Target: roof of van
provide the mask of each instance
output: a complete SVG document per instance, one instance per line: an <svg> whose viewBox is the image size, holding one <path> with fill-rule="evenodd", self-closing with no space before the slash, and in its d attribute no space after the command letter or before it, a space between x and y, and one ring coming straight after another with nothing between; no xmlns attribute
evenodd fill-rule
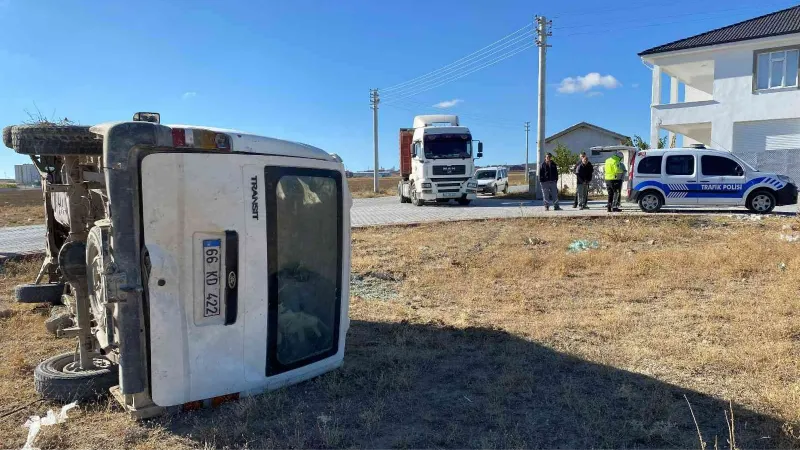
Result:
<svg viewBox="0 0 800 450"><path fill-rule="evenodd" d="M307 144L256 135L237 130L202 126L175 124L163 125L171 128L194 129L201 129L229 135L231 139L233 152L253 153L306 158L333 161L338 161L335 157L321 149ZM92 132L104 136L111 127L124 122L107 122L90 127Z"/></svg>
<svg viewBox="0 0 800 450"><path fill-rule="evenodd" d="M488 167L482 167L477 169L477 171L484 170L497 170L506 169L506 167L500 166L490 166Z"/></svg>
<svg viewBox="0 0 800 450"><path fill-rule="evenodd" d="M680 148L656 149L640 150L637 152L656 153L667 153L679 151L689 151L704 152L715 153L730 154L732 153L727 151L711 148L700 148L682 147Z"/></svg>

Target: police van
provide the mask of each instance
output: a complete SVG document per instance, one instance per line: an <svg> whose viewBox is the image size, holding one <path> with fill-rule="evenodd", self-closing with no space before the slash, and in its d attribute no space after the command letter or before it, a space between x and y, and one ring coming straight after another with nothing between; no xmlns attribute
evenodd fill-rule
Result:
<svg viewBox="0 0 800 450"><path fill-rule="evenodd" d="M789 205L797 203L798 191L796 183L787 176L759 171L728 151L711 149L699 144L693 147L640 151L635 153L631 160L633 170L629 170L628 201L637 202L643 212L657 212L664 206L746 206L751 212L764 214L773 210L775 206Z"/></svg>

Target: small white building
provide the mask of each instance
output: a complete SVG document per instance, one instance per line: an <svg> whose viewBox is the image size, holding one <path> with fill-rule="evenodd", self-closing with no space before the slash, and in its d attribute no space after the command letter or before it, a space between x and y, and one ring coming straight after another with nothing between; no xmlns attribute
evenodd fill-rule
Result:
<svg viewBox="0 0 800 450"><path fill-rule="evenodd" d="M651 143L657 140L662 129L668 131L670 143L674 135L682 135L683 146L700 143L710 147L733 152L758 168L800 178L800 91L797 87L800 49L800 5L646 50L638 55L652 68ZM669 98L662 98L662 82L669 77Z"/></svg>
<svg viewBox="0 0 800 450"><path fill-rule="evenodd" d="M41 177L36 167L32 164L25 164L21 165L15 165L15 181L18 186L26 186L41 185Z"/></svg>
<svg viewBox="0 0 800 450"><path fill-rule="evenodd" d="M555 150L558 144L562 144L576 155L582 152L586 152L589 159L595 167L595 174L592 185L592 191L600 192L604 189L602 180L603 176L602 166L609 153L596 150L592 151L592 147L603 147L624 145L628 141L629 137L586 122L581 122L552 135L545 139L544 152L540 157L540 162L544 162L544 154L548 153L555 154ZM562 185L575 193L576 178L573 174L560 175L559 189ZM538 167L534 169L538 172Z"/></svg>

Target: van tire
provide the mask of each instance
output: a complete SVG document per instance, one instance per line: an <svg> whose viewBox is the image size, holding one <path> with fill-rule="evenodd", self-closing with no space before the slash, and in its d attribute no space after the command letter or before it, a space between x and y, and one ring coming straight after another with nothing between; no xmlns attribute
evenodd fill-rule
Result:
<svg viewBox="0 0 800 450"><path fill-rule="evenodd" d="M502 191L503 194L507 194L508 193L509 185L507 182L504 186L503 190Z"/></svg>
<svg viewBox="0 0 800 450"><path fill-rule="evenodd" d="M17 303L49 303L55 305L61 304L61 297L64 292L65 286L63 283L48 283L46 284L29 284L17 285L15 288L15 299Z"/></svg>
<svg viewBox="0 0 800 450"><path fill-rule="evenodd" d="M34 370L34 383L35 389L44 399L67 403L74 401L82 402L99 398L107 395L110 388L118 384L118 366L98 354L93 357L96 364L102 362L102 366L91 370L81 371L73 370L74 363L76 355L73 351L52 357L42 361Z"/></svg>
<svg viewBox="0 0 800 450"><path fill-rule="evenodd" d="M646 213L654 213L659 212L664 204L664 198L659 192L651 190L642 192L639 196L638 204L641 210Z"/></svg>
<svg viewBox="0 0 800 450"><path fill-rule="evenodd" d="M772 191L765 189L761 189L756 191L755 191L748 196L746 203L748 210L757 214L768 214L776 207L776 197Z"/></svg>
<svg viewBox="0 0 800 450"><path fill-rule="evenodd" d="M31 155L103 155L103 140L89 130L89 126L63 126L48 124L39 125L18 125L10 128L10 146L7 141L8 127L3 130L4 144L20 154Z"/></svg>

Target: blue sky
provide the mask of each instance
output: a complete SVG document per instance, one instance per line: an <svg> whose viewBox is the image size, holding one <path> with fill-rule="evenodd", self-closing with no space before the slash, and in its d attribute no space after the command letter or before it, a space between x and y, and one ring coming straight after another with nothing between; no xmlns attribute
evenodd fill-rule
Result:
<svg viewBox="0 0 800 450"><path fill-rule="evenodd" d="M521 28L538 13L553 17L553 34L548 59L547 135L584 120L627 135L649 135L650 72L635 54L641 50L793 5L793 1L711 0L705 2L678 0L662 4L641 0L542 2L513 0L441 2L421 1L388 2L370 1L162 1L110 2L92 1L0 0L0 125L20 123L37 108L47 116L65 117L82 124L129 119L134 111L160 111L163 123L187 123L234 128L264 135L308 143L341 155L350 170L365 169L372 166L372 115L369 106L369 88L392 86L442 67ZM533 47L499 63L395 104L380 107L380 163L387 167L397 165L398 128L411 126L414 114L441 112L463 114L462 121L485 146L485 157L481 164L518 163L524 160L524 121L532 121L531 149L535 143L537 52ZM0 151L0 176L13 177L13 166L27 161L4 147ZM452 108L438 109L431 106L443 102L456 103ZM572 77L571 87L559 89L564 79ZM598 73L580 84L578 77Z"/></svg>

